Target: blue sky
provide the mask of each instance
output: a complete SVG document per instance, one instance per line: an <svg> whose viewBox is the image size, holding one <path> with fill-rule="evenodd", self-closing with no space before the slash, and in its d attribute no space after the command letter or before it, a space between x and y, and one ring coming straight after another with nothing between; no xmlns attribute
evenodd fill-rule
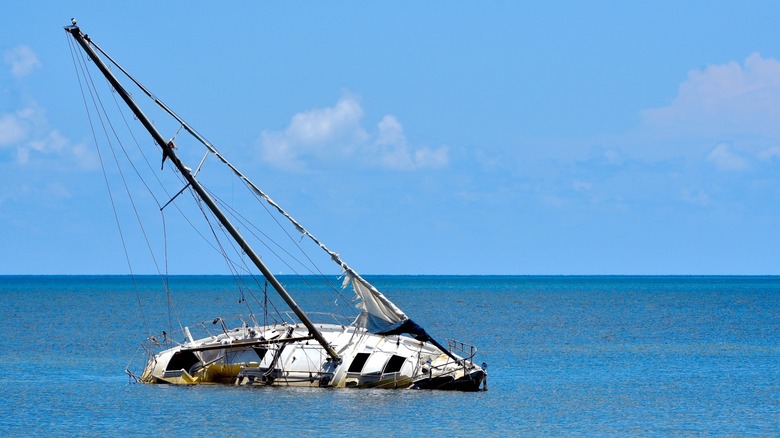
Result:
<svg viewBox="0 0 780 438"><path fill-rule="evenodd" d="M631 2L364 2L271 4L256 2L134 2L132 6L101 2L2 3L4 22L0 35L0 274L95 274L127 272L63 28L75 16L83 30L202 133L299 220L361 272L379 274L780 274L780 47L777 43L777 2L668 2ZM186 253L174 271L182 273L223 273Z"/></svg>

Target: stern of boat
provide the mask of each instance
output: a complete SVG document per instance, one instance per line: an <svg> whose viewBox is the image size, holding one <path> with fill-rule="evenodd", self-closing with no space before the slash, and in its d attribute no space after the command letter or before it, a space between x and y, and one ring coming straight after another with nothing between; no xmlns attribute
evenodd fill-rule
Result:
<svg viewBox="0 0 780 438"><path fill-rule="evenodd" d="M487 390L487 366L484 362L480 367L473 362L477 350L474 346L458 341L448 339L448 347L451 355L443 354L428 360L423 364L419 378L415 380L412 386L413 389L427 389L444 390L465 391L469 392L474 391Z"/></svg>

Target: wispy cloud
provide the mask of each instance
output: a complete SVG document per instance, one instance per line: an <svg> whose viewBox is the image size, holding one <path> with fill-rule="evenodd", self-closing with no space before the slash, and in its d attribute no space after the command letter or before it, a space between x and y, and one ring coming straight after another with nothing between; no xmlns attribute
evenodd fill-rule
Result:
<svg viewBox="0 0 780 438"><path fill-rule="evenodd" d="M757 155L759 159L767 161L777 160L780 159L780 146L772 146L760 151Z"/></svg>
<svg viewBox="0 0 780 438"><path fill-rule="evenodd" d="M17 162L21 164L27 164L30 159L30 152L34 151L43 154L61 153L67 149L71 143L56 130L52 130L45 136L40 138L32 139L17 148Z"/></svg>
<svg viewBox="0 0 780 438"><path fill-rule="evenodd" d="M585 181L576 180L572 182L572 189L575 191L579 192L586 191L590 191L592 188L592 183Z"/></svg>
<svg viewBox="0 0 780 438"><path fill-rule="evenodd" d="M6 50L3 58L5 63L11 66L11 72L14 77L19 78L26 76L32 73L35 69L40 67L41 63L33 50L28 45L19 45L19 46Z"/></svg>
<svg viewBox="0 0 780 438"><path fill-rule="evenodd" d="M733 171L740 171L748 169L748 162L741 156L732 150L732 149L728 144L722 143L714 147L707 156L707 159L717 167L722 170Z"/></svg>
<svg viewBox="0 0 780 438"><path fill-rule="evenodd" d="M21 113L17 112L18 113L12 113L0 114L0 147L14 145L23 140L28 134L28 127Z"/></svg>
<svg viewBox="0 0 780 438"><path fill-rule="evenodd" d="M291 169L302 169L321 166L344 160L352 160L364 166L406 171L427 168L438 168L447 166L449 162L448 149L443 146L436 148L410 145L405 136L401 123L392 115L385 115L370 134L361 124L364 113L362 107L356 98L348 96L341 98L334 107L319 108L295 114L287 128L282 131L262 131L260 139L260 148L264 160L276 166Z"/></svg>
<svg viewBox="0 0 780 438"><path fill-rule="evenodd" d="M707 193L701 190L694 190L685 188L680 190L679 199L685 202L696 205L701 206L706 206L710 205L712 201Z"/></svg>
<svg viewBox="0 0 780 438"><path fill-rule="evenodd" d="M61 134L59 130L50 128L46 119L45 111L37 105L33 104L27 107L12 113L0 113L0 149L10 149L15 151L15 164L22 166L26 165L38 158L53 157L59 158L66 157L74 159L78 167L85 168L93 168L98 165L95 158L84 144L75 144Z"/></svg>
<svg viewBox="0 0 780 438"><path fill-rule="evenodd" d="M51 127L47 119L45 109L36 103L33 98L27 97L25 106L15 111L0 113L0 149L14 150L15 164L19 166L25 166L39 159L52 158L56 160L66 157L74 160L77 167L84 168L92 168L97 166L97 161L89 149L82 144L75 144L58 130ZM4 52L4 60L14 77L20 78L28 75L41 65L35 52L28 45L20 45Z"/></svg>
<svg viewBox="0 0 780 438"><path fill-rule="evenodd" d="M397 170L411 170L423 168L439 168L447 166L449 159L447 147L432 148L424 147L414 148L409 145L405 137L402 125L393 115L385 115L378 125L378 134L374 141L369 143L366 150L369 154L368 159L385 168Z"/></svg>

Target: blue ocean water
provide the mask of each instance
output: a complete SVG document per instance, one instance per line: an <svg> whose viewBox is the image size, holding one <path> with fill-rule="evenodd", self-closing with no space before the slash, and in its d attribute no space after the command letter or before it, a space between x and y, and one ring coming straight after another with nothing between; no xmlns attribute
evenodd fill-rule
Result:
<svg viewBox="0 0 780 438"><path fill-rule="evenodd" d="M436 338L452 337L478 346L478 360L489 363L488 392L473 393L417 391L256 388L221 386L181 387L133 384L123 370L149 331L163 331L178 317L185 325L242 312L232 277L173 277L170 281L175 313L169 311L157 277L135 278L119 276L0 276L0 300L3 312L0 346L0 435L233 435L284 434L357 436L446 434L458 436L495 435L657 435L780 436L780 277L635 277L377 276L368 278ZM323 298L297 279L284 279L303 307L319 311Z"/></svg>

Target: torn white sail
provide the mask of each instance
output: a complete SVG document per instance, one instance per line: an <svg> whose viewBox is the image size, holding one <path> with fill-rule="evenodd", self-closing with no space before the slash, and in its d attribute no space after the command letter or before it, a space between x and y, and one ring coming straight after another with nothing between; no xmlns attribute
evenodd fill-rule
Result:
<svg viewBox="0 0 780 438"><path fill-rule="evenodd" d="M356 296L359 300L357 307L363 310L355 321L354 325L366 328L369 332L378 333L386 333L395 331L409 319L404 312L388 299L374 287L361 278L347 274L344 281L344 285L351 283Z"/></svg>

